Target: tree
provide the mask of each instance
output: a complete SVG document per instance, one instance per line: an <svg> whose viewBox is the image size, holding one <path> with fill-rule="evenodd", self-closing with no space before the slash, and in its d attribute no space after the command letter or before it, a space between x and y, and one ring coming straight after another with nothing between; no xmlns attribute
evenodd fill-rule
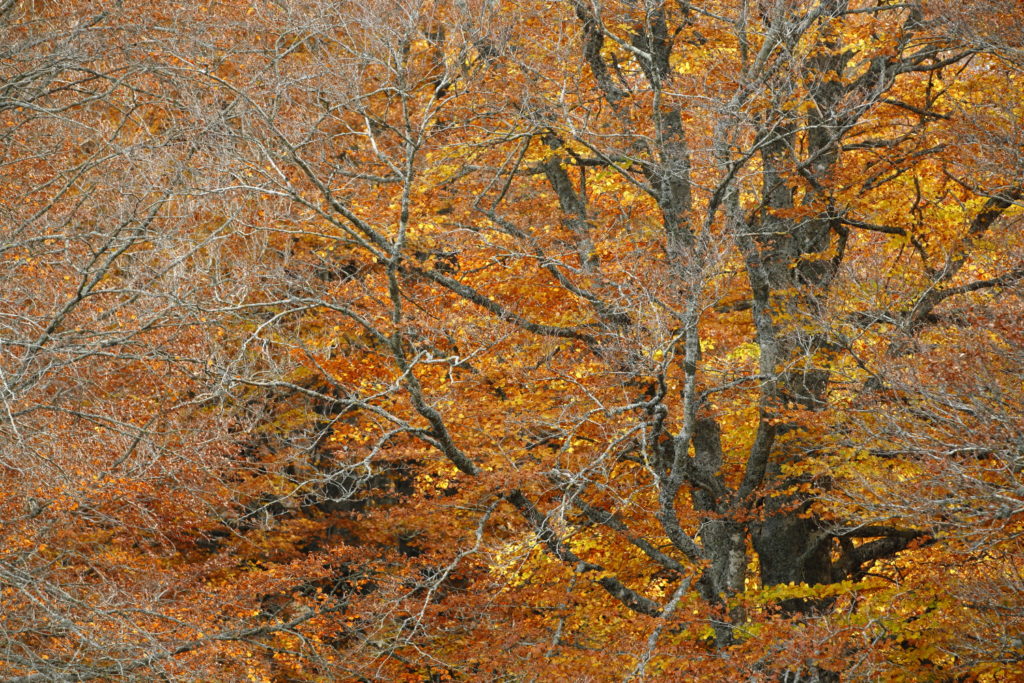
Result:
<svg viewBox="0 0 1024 683"><path fill-rule="evenodd" d="M202 197L188 166L202 155L192 142L204 134L187 114L184 84L162 58L153 36L166 16L140 8L61 7L8 2L0 4L3 36L0 117L4 172L0 262L6 285L0 331L3 414L0 423L4 547L0 559L2 674L12 680L76 680L141 675L245 672L244 662L224 666L188 655L210 644L272 632L304 618L296 615L250 625L238 617L259 605L259 592L242 599L218 583L231 574L201 549L204 534L234 512L232 482L238 478L234 432L242 417L224 412L211 355L225 346L225 329L202 309L218 280L217 264L234 229Z"/></svg>
<svg viewBox="0 0 1024 683"><path fill-rule="evenodd" d="M1020 504L1019 278L1020 89L1013 42L926 5L825 2L693 4L572 1L568 4L432 3L306 3L139 13L137 53L73 57L111 89L84 97L80 88L41 91L27 121L7 123L10 139L48 161L33 187L49 198L40 217L12 210L25 227L11 248L31 259L60 222L104 219L126 204L124 228L88 233L100 246L60 251L44 278L15 269L11 280L50 289L63 268L117 289L84 299L69 366L12 395L8 438L30 459L26 406L48 418L61 395L69 422L36 430L65 445L126 399L136 412L120 420L127 463L144 443L175 485L151 516L164 544L146 553L133 519L106 511L134 546L111 566L135 567L157 553L174 594L103 578L126 602L89 650L65 636L7 635L25 654L5 660L16 675L102 677L115 671L260 677L386 679L781 677L790 680L941 674L1008 675L1020 669L1020 641L991 614L1020 618L1015 594ZM66 150L38 151L51 126L81 126L99 111L117 151L96 167L95 203L53 191L72 158ZM38 549L90 541L105 521L85 515L64 541L32 536L24 551L63 589L85 570ZM139 469L109 485L116 511L154 506ZM75 462L106 462L118 441L102 433ZM90 619L70 595L59 617L79 630ZM86 411L73 379L99 376L90 392L99 409ZM203 17L198 38L172 30L185 13ZM21 596L7 610L28 625L41 619ZM18 46L30 73L52 53ZM35 315L63 330L54 305ZM147 323L102 327L121 314ZM38 27L12 23L40 46ZM46 348L47 368L69 351ZM175 372L175 393L154 379Z"/></svg>

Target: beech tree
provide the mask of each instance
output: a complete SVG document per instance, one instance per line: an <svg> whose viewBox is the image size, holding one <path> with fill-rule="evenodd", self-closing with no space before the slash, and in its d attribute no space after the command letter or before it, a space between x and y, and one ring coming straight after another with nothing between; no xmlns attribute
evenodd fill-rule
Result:
<svg viewBox="0 0 1024 683"><path fill-rule="evenodd" d="M4 315L4 447L3 672L29 680L126 677L387 680L840 679L1020 675L1021 373L1021 73L1013 7L859 2L374 2L152 6L56 14L6 3L2 122L6 149L4 267L16 293Z"/></svg>
<svg viewBox="0 0 1024 683"><path fill-rule="evenodd" d="M0 78L0 138L3 148L0 266L6 283L0 320L0 384L4 408L0 420L0 464L3 549L0 558L2 672L6 680L78 680L121 677L235 675L245 663L223 667L187 656L209 643L273 631L288 619L251 626L238 619L239 603L215 582L224 578L217 560L196 552L205 531L231 514L234 443L241 417L219 410L221 391L210 364L216 349L227 347L225 329L203 311L232 226L210 218L210 205L190 177L190 164L200 157L193 141L204 133L188 115L185 83L175 77L157 48L163 16L143 8L62 7L0 2L3 42Z"/></svg>

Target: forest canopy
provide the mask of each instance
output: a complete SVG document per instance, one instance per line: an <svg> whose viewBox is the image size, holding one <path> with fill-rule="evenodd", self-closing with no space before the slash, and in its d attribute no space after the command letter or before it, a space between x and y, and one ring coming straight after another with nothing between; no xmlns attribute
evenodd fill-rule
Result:
<svg viewBox="0 0 1024 683"><path fill-rule="evenodd" d="M0 678L11 681L157 680L270 681L997 681L1024 678L1024 12L1017 0L562 0L264 0L185 3L0 0L0 635Z"/></svg>

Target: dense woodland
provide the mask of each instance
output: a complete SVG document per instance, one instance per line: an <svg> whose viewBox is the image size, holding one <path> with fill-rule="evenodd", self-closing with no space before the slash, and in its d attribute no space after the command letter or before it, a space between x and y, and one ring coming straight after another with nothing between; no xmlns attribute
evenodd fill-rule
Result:
<svg viewBox="0 0 1024 683"><path fill-rule="evenodd" d="M914 681L1024 681L1024 15L1018 0L129 0L0 0L0 677L7 681Z"/></svg>

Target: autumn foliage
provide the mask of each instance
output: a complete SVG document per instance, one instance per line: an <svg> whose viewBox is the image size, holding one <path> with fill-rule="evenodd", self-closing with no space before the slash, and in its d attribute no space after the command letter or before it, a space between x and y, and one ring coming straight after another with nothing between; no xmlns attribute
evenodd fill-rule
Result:
<svg viewBox="0 0 1024 683"><path fill-rule="evenodd" d="M1011 0L876 2L857 0L678 1L320 0L185 3L0 0L0 569L0 674L5 680L568 681L997 681L1024 678L1024 77L1023 8Z"/></svg>

